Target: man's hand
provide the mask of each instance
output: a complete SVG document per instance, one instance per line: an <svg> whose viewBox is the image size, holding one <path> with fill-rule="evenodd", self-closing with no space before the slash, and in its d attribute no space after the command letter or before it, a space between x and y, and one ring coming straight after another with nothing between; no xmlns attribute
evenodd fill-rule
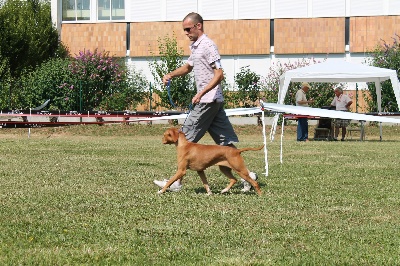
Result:
<svg viewBox="0 0 400 266"><path fill-rule="evenodd" d="M173 77L169 74L166 74L163 78L162 80L164 85L167 85L168 83L172 78Z"/></svg>
<svg viewBox="0 0 400 266"><path fill-rule="evenodd" d="M192 104L196 104L200 102L201 97L202 97L200 93L197 93L192 99Z"/></svg>

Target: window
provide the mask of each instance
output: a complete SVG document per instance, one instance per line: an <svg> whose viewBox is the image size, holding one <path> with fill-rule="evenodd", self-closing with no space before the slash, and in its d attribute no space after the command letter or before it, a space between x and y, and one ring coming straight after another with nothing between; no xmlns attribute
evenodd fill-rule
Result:
<svg viewBox="0 0 400 266"><path fill-rule="evenodd" d="M125 8L124 1L126 0L98 0L98 20L124 20L125 18Z"/></svg>
<svg viewBox="0 0 400 266"><path fill-rule="evenodd" d="M62 20L65 21L89 20L90 20L90 0L63 0L62 3Z"/></svg>

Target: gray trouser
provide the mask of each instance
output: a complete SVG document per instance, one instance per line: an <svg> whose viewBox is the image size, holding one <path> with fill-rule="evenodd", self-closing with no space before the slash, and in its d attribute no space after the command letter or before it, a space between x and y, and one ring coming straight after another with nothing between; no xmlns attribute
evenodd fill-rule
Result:
<svg viewBox="0 0 400 266"><path fill-rule="evenodd" d="M185 134L188 141L197 143L205 134L208 131L211 136L216 144L221 145L227 145L235 143L239 141L237 136L223 108L224 102L213 102L211 103L200 103L196 104L185 121L184 125L182 126L182 130Z"/></svg>

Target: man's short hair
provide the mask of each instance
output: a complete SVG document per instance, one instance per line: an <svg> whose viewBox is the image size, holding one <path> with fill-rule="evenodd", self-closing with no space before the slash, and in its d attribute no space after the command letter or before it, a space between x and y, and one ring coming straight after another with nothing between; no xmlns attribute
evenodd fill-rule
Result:
<svg viewBox="0 0 400 266"><path fill-rule="evenodd" d="M197 13L193 12L192 12L185 16L186 17L182 20L184 21L189 18L190 18L192 22L196 24L197 23L203 24L203 20L202 16Z"/></svg>
<svg viewBox="0 0 400 266"><path fill-rule="evenodd" d="M335 91L340 91L338 92L343 93L343 89L339 87L335 88Z"/></svg>

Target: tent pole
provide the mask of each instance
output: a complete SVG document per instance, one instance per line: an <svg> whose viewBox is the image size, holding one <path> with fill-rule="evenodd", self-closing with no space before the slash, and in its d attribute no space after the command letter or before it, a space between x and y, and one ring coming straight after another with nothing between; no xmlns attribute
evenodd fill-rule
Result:
<svg viewBox="0 0 400 266"><path fill-rule="evenodd" d="M262 117L263 135L264 148L265 170L265 174L268 178L268 152L267 148L266 133L265 126L266 128L265 121L265 117L264 110L262 110Z"/></svg>
<svg viewBox="0 0 400 266"><path fill-rule="evenodd" d="M378 114L381 114L382 110L381 105L382 105L381 94L381 86L379 78L376 82L375 80L375 85L377 96L377 100ZM382 141L382 124L380 121L380 141Z"/></svg>
<svg viewBox="0 0 400 266"><path fill-rule="evenodd" d="M280 162L282 165L283 161L283 142L284 128L284 124L285 118L282 114L282 122L281 135L280 156Z"/></svg>

